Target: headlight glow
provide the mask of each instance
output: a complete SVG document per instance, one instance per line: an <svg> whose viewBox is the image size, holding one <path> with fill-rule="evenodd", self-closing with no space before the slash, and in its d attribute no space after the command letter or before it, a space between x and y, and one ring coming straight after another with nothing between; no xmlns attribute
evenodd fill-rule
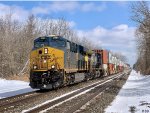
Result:
<svg viewBox="0 0 150 113"><path fill-rule="evenodd" d="M35 66L33 66L34 69L38 69L37 68L36 64Z"/></svg>
<svg viewBox="0 0 150 113"><path fill-rule="evenodd" d="M42 61L45 63L46 63L46 60Z"/></svg>
<svg viewBox="0 0 150 113"><path fill-rule="evenodd" d="M52 64L51 68L55 68L54 64L53 66Z"/></svg>
<svg viewBox="0 0 150 113"><path fill-rule="evenodd" d="M48 48L44 48L44 53L47 54L48 52Z"/></svg>

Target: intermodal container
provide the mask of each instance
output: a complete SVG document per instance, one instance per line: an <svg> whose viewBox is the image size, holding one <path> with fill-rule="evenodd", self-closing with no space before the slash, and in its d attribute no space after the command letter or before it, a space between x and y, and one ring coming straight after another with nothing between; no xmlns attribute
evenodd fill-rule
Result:
<svg viewBox="0 0 150 113"><path fill-rule="evenodd" d="M97 53L101 55L102 64L108 64L108 51L106 50L94 50L95 53Z"/></svg>
<svg viewBox="0 0 150 113"><path fill-rule="evenodd" d="M113 64L115 64L115 58L111 52L109 52L108 59L108 63Z"/></svg>
<svg viewBox="0 0 150 113"><path fill-rule="evenodd" d="M114 72L114 68L113 64L110 64L109 62L108 66L109 70L109 74L113 74Z"/></svg>
<svg viewBox="0 0 150 113"><path fill-rule="evenodd" d="M120 72L124 71L123 70L123 66L119 66L120 68Z"/></svg>
<svg viewBox="0 0 150 113"><path fill-rule="evenodd" d="M106 50L102 50L102 52L103 64L107 64L108 62L108 51Z"/></svg>

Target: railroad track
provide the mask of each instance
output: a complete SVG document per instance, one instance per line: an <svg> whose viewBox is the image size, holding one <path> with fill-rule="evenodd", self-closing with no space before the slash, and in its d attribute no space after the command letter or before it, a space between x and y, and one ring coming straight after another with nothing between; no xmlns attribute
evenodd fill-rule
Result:
<svg viewBox="0 0 150 113"><path fill-rule="evenodd" d="M21 112L23 109L24 111L23 112L31 112L31 108L30 110L24 110L25 109L27 109L44 102L48 100L52 101L51 102L46 104L49 106L42 108L42 110L50 107L54 106L64 100L67 100L70 96L70 98L74 96L75 95L77 95L84 90L91 88L98 84L102 83L107 80L113 77L115 77L118 75L112 75L108 77L103 77L105 78L101 79L97 82L92 85L85 87L85 85L82 86L85 88L82 88L78 89L77 87L81 85L76 84L76 85L64 87L58 90L59 91L53 90L54 91L44 92L36 91L23 94L14 96L13 97L3 98L5 99L0 99L0 113L5 112L9 113L10 112ZM72 91L70 92L73 94L71 94L64 98L64 97L62 98L63 94L67 91L68 92ZM36 109L32 109L33 112L41 111L41 110L40 106L38 111L36 107ZM43 100L40 103L39 101L38 103L39 99ZM58 98L60 95L61 98ZM85 84L83 83L81 83L81 84ZM73 90L70 89L74 88L73 89ZM68 93L64 94L67 95L67 94ZM89 84L88 81L87 83ZM65 91L63 91L64 89ZM86 84L86 81L85 83ZM70 90L67 90L68 89ZM78 90L75 90L76 89ZM53 100L50 100L51 99Z"/></svg>
<svg viewBox="0 0 150 113"><path fill-rule="evenodd" d="M23 93L25 94L16 95L11 97L0 99L0 112L2 112L11 107L13 108L13 105L15 108L16 103L19 103L21 101L26 101L27 100L35 97L40 95L42 94L38 92L40 91L32 91L34 92Z"/></svg>
<svg viewBox="0 0 150 113"><path fill-rule="evenodd" d="M79 109L82 105L86 104L86 103L97 95L104 91L104 90L110 86L110 84L122 76L126 74L123 73L122 74L118 74L110 77L108 77L104 80L102 80L86 87L82 88L79 89L66 94L59 97L57 97L51 100L47 101L46 102L36 106L27 110L24 110L21 112L25 113L29 113L46 112L51 112L51 113L57 109L57 112L59 108L60 111L58 112L60 112L62 108L63 110L65 105L62 104L64 104L71 105L71 107L67 108L66 107L65 113L72 113ZM80 102L76 102L76 100L80 100L81 97L85 98ZM70 104L71 100L75 100L71 102L73 102L74 103L79 103L74 105ZM60 106L63 105L63 108ZM78 98L80 99L77 99Z"/></svg>
<svg viewBox="0 0 150 113"><path fill-rule="evenodd" d="M122 76L115 78L111 81L104 84L100 85L92 90L87 93L89 94L85 94L78 98L81 100L83 100L78 102L75 101L77 98L67 103L64 104L70 104L71 106L72 102L73 102L77 103L73 105L74 106L68 107L64 110L65 112L63 113L77 113L81 111L77 111L83 106L87 106L85 105L97 96L102 94L106 89L111 88L111 85L117 80L118 80L124 76L125 74L122 75ZM51 111L49 110L47 111L45 112L47 112Z"/></svg>

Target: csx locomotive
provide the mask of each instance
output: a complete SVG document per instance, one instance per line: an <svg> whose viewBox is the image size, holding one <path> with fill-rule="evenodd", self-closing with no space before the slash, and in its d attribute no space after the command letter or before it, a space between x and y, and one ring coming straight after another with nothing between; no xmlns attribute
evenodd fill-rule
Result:
<svg viewBox="0 0 150 113"><path fill-rule="evenodd" d="M32 88L41 89L48 89L57 88L61 86L72 84L76 83L77 82L91 79L105 75L109 75L109 69L107 68L108 62L106 58L108 54L107 51L101 50L96 50L92 51L80 45L70 41L60 36L52 35L48 36L46 36L40 37L34 40L34 46L31 52L30 57L30 85Z"/></svg>

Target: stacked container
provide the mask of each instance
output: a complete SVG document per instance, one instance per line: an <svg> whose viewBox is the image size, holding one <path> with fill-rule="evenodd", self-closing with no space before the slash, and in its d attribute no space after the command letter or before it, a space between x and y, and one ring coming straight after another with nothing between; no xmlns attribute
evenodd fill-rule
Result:
<svg viewBox="0 0 150 113"><path fill-rule="evenodd" d="M108 66L109 74L113 74L114 72L114 58L111 52L109 52L109 57Z"/></svg>
<svg viewBox="0 0 150 113"><path fill-rule="evenodd" d="M119 65L120 69L121 73L123 70L123 62L121 60Z"/></svg>
<svg viewBox="0 0 150 113"><path fill-rule="evenodd" d="M106 50L94 50L96 54L97 53L101 55L100 56L98 60L99 62L100 60L99 64L100 62L100 66L103 71L104 71L104 75L107 75L108 73L108 51Z"/></svg>
<svg viewBox="0 0 150 113"><path fill-rule="evenodd" d="M120 72L119 65L120 60L118 58L117 60L117 72Z"/></svg>
<svg viewBox="0 0 150 113"><path fill-rule="evenodd" d="M101 50L102 60L102 65L104 72L105 75L108 75L108 51L106 50Z"/></svg>
<svg viewBox="0 0 150 113"><path fill-rule="evenodd" d="M114 57L114 73L117 73L117 59L118 58Z"/></svg>

